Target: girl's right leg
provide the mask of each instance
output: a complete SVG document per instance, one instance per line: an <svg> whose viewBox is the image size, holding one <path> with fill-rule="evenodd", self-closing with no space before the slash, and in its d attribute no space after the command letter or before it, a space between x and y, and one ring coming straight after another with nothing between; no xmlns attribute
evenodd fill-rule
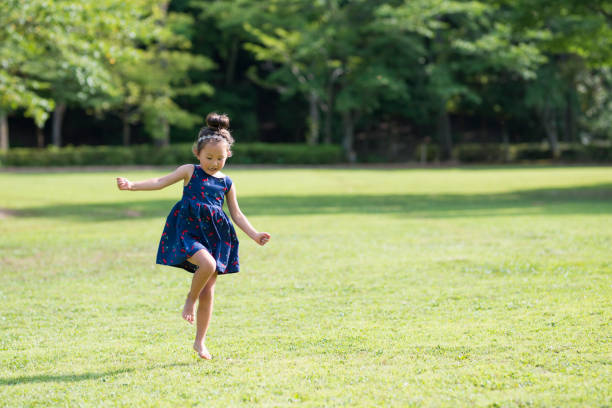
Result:
<svg viewBox="0 0 612 408"><path fill-rule="evenodd" d="M193 347L200 357L207 360L212 358L206 347L205 343L206 335L212 315L214 299L214 291L217 275L215 272L208 281L200 294L197 309L196 332L196 336Z"/></svg>
<svg viewBox="0 0 612 408"><path fill-rule="evenodd" d="M214 273L216 269L216 261L208 251L203 248L187 260L199 267L195 272L191 283L191 287L189 292L182 312L182 317L192 325L195 318L195 304L202 290L210 278Z"/></svg>

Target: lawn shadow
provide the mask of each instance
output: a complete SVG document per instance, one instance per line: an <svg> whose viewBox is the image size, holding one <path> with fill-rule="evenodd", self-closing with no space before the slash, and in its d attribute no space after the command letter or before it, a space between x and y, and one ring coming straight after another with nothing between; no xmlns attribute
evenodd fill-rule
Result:
<svg viewBox="0 0 612 408"><path fill-rule="evenodd" d="M116 375L126 373L130 373L138 369L132 368L127 368L125 369L121 369L102 372L93 372L77 374L45 375L38 375L0 378L0 385L15 385L35 383L58 382L76 382L115 376ZM140 368L137 370L149 370L169 368L190 365L187 363L173 363L171 364L156 365L150 367Z"/></svg>
<svg viewBox="0 0 612 408"><path fill-rule="evenodd" d="M11 209L9 213L11 217L38 218L63 218L84 221L100 222L105 221L128 220L138 218L147 218L166 217L172 207L178 200L156 199L157 200L135 201L127 201L104 203L79 203L57 204L45 206L15 209Z"/></svg>
<svg viewBox="0 0 612 408"><path fill-rule="evenodd" d="M249 197L241 198L240 203L246 214L253 215L343 214L394 214L427 218L452 218L470 216L496 216L519 215L527 213L558 214L590 214L606 212L612 212L612 183L589 186L528 190L522 190L505 193L489 194L396 194L374 195L359 194L339 195Z"/></svg>
<svg viewBox="0 0 612 408"><path fill-rule="evenodd" d="M291 195L261 196L244 196L240 198L240 205L246 215L253 216L283 216L329 214L396 214L402 216L416 216L426 218L451 218L471 216L501 216L531 214L595 214L612 212L612 182L588 186L524 190L494 194L358 194L301 196ZM13 217L57 217L86 222L96 222L146 218L165 218L175 202L167 200L151 200L144 201L84 204L71 204L26 208L10 211Z"/></svg>

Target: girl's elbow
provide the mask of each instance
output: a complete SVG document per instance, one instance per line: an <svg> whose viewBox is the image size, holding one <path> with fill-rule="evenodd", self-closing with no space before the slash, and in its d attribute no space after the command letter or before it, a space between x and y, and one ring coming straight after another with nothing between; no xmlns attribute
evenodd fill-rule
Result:
<svg viewBox="0 0 612 408"><path fill-rule="evenodd" d="M235 212L230 211L230 214L232 219L234 223L239 224L244 219L244 215L239 211L233 211Z"/></svg>
<svg viewBox="0 0 612 408"><path fill-rule="evenodd" d="M168 184L165 183L161 180L156 180L156 182L154 184L154 189L156 190L160 190L166 187Z"/></svg>

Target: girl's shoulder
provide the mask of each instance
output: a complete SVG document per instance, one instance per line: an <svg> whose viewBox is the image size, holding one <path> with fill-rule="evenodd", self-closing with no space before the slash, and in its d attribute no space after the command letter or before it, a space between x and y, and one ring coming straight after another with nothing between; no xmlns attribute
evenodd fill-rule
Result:
<svg viewBox="0 0 612 408"><path fill-rule="evenodd" d="M233 182L231 178L225 174L220 172L217 172L215 176L216 177L224 182L226 190L227 191L229 191L231 188L233 184Z"/></svg>
<svg viewBox="0 0 612 408"><path fill-rule="evenodd" d="M180 166L179 166L178 170L179 169L183 172L190 178L192 177L194 172L195 172L196 166L197 165L191 164L185 164Z"/></svg>
<svg viewBox="0 0 612 408"><path fill-rule="evenodd" d="M195 172L195 165L191 164L185 164L180 166L174 171L181 175L184 181L184 185L185 187L189 183L193 176Z"/></svg>

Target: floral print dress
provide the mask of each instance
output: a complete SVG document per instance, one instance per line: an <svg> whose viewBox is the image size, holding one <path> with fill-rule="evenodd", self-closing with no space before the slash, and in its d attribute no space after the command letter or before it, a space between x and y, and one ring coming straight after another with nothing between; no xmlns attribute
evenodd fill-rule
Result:
<svg viewBox="0 0 612 408"><path fill-rule="evenodd" d="M198 165L194 165L193 174L188 184L184 186L182 199L175 204L167 218L158 249L156 264L172 266L182 268L193 273L198 267L186 260L202 249L206 249L216 261L218 274L235 273L239 271L238 248L239 244L233 224L222 208L225 196L232 186L232 180L226 176L222 178L214 177L208 174Z"/></svg>

